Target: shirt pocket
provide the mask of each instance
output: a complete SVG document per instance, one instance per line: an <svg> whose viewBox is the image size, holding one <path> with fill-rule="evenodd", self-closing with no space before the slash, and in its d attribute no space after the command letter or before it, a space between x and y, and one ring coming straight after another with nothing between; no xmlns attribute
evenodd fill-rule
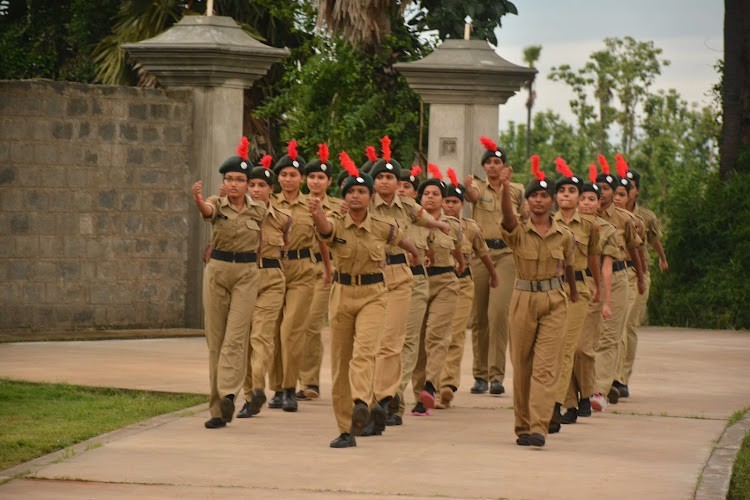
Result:
<svg viewBox="0 0 750 500"><path fill-rule="evenodd" d="M270 246L279 247L284 247L285 245L283 234L282 234L275 231L268 234L263 233L263 238Z"/></svg>
<svg viewBox="0 0 750 500"><path fill-rule="evenodd" d="M495 201L494 197L490 196L480 196L476 203L476 208L485 211L491 212L495 211Z"/></svg>
<svg viewBox="0 0 750 500"><path fill-rule="evenodd" d="M369 253L371 259L376 262L380 262L385 260L385 244L381 242L373 242L368 244Z"/></svg>
<svg viewBox="0 0 750 500"><path fill-rule="evenodd" d="M245 225L248 230L255 231L260 231L260 228L257 222L253 219L248 218L245 222Z"/></svg>
<svg viewBox="0 0 750 500"><path fill-rule="evenodd" d="M331 251L336 258L344 259L345 260L352 259L355 253L354 244L350 242L342 243L335 242L330 244Z"/></svg>

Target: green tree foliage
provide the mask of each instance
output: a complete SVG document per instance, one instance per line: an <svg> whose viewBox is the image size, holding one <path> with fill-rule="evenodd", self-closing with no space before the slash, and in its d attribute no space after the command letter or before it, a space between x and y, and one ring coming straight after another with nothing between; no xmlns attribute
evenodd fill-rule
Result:
<svg viewBox="0 0 750 500"><path fill-rule="evenodd" d="M507 14L519 14L516 6L508 0L494 0L490 2L483 0L419 0L418 5L418 13L408 21L417 31L437 30L441 40L447 38L463 38L465 24L464 20L467 15L472 18L472 25L473 37L486 40L497 46L497 40L494 32L495 28L501 26L501 18Z"/></svg>

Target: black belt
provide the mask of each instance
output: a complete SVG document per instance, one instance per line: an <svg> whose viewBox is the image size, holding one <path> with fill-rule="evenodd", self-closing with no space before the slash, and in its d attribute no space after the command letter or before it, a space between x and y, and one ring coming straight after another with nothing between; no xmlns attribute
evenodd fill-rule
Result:
<svg viewBox="0 0 750 500"><path fill-rule="evenodd" d="M635 266L633 261L631 260L627 260L626 263L627 267L633 267Z"/></svg>
<svg viewBox="0 0 750 500"><path fill-rule="evenodd" d="M464 278L468 276L471 276L471 270L469 266L466 266L466 267L462 273L457 275L458 278Z"/></svg>
<svg viewBox="0 0 750 500"><path fill-rule="evenodd" d="M315 252L314 255L316 262L322 262L322 254L319 252ZM332 261L332 256L329 252L329 257Z"/></svg>
<svg viewBox="0 0 750 500"><path fill-rule="evenodd" d="M501 239L487 239L489 240L485 240L485 241L489 248L498 249L502 249L507 248L507 244Z"/></svg>
<svg viewBox="0 0 750 500"><path fill-rule="evenodd" d="M387 265L404 264L407 262L405 254L400 254L392 255L386 254L386 261Z"/></svg>
<svg viewBox="0 0 750 500"><path fill-rule="evenodd" d="M211 258L214 259L227 262L240 263L253 263L257 261L257 256L256 252L228 252L216 249L211 249Z"/></svg>
<svg viewBox="0 0 750 500"><path fill-rule="evenodd" d="M413 266L411 267L411 271L413 275L425 275L425 269L423 265L416 265L418 266Z"/></svg>
<svg viewBox="0 0 750 500"><path fill-rule="evenodd" d="M260 267L264 269L277 268L281 268L281 262L279 259L267 258L262 258L261 261L261 265Z"/></svg>
<svg viewBox="0 0 750 500"><path fill-rule="evenodd" d="M592 272L590 268L586 268L585 272L586 276L590 277L594 277L593 276Z"/></svg>
<svg viewBox="0 0 750 500"><path fill-rule="evenodd" d="M447 267L429 267L427 268L427 272L428 276L433 276L446 273L453 272L454 272L454 268L450 266L445 266Z"/></svg>
<svg viewBox="0 0 750 500"><path fill-rule="evenodd" d="M353 275L352 274L340 273L336 271L333 276L333 280L343 285L369 285L384 282L384 277L382 273L377 273Z"/></svg>
<svg viewBox="0 0 750 500"><path fill-rule="evenodd" d="M612 264L612 268L613 272L623 271L626 267L626 265L624 261L614 261Z"/></svg>
<svg viewBox="0 0 750 500"><path fill-rule="evenodd" d="M306 258L310 258L312 254L310 248L301 248L303 249L291 250L287 250L285 253L285 258L291 260L296 260Z"/></svg>

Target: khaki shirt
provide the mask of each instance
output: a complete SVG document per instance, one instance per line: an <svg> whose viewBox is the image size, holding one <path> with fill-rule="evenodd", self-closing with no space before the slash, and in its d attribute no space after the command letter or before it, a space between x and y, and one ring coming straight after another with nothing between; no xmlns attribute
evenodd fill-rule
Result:
<svg viewBox="0 0 750 500"><path fill-rule="evenodd" d="M315 232L312 217L307 206L308 195L300 193L297 199L292 202L287 201L282 192L272 196L270 202L274 207L282 209L291 214L292 220L292 224L289 234L289 244L288 249L293 250L308 248L312 248L315 241Z"/></svg>
<svg viewBox="0 0 750 500"><path fill-rule="evenodd" d="M512 231L508 231L503 228L503 239L513 251L513 255L516 266L516 275L518 279L527 280L544 280L563 276L565 266L573 263L575 240L572 232L564 226L552 219L550 228L543 237L539 234L530 219L522 223L518 222Z"/></svg>
<svg viewBox="0 0 750 500"><path fill-rule="evenodd" d="M472 217L481 228L485 239L502 239L502 234L501 222L503 218L501 205L502 191L502 186L498 192L493 188L487 180L481 180L475 177L475 182L473 184L478 190L479 196L476 202L472 204ZM517 217L523 212L524 198L524 189L522 185L518 183L510 183L514 211Z"/></svg>
<svg viewBox="0 0 750 500"><path fill-rule="evenodd" d="M429 229L412 224L408 226L408 227L404 233L406 238L414 244L420 256L420 262L423 263L426 254L429 249L428 238L431 230Z"/></svg>
<svg viewBox="0 0 750 500"><path fill-rule="evenodd" d="M385 202L379 194L375 193L371 201L370 210L374 214L393 219L401 230L405 232L412 224L423 227L430 221L434 218L411 198L396 194L390 205ZM389 245L385 251L390 255L406 254L406 251L394 245Z"/></svg>
<svg viewBox="0 0 750 500"><path fill-rule="evenodd" d="M331 249L336 269L341 273L354 274L368 274L381 272L385 264L385 248L387 244L395 245L403 238L403 231L391 220L368 212L369 213L360 225L356 224L349 214L343 216L335 213L326 218L334 227L329 235L322 235L318 234L318 238L325 243Z"/></svg>
<svg viewBox="0 0 750 500"><path fill-rule="evenodd" d="M616 255L611 255L615 261L623 261L630 258L629 249L635 248L641 243L635 231L635 226L631 218L615 207L613 203L605 210L601 211L600 217L617 228L615 237L616 245L619 250Z"/></svg>
<svg viewBox="0 0 750 500"><path fill-rule="evenodd" d="M260 226L266 214L266 209L263 205L253 201L249 196L245 195L245 205L239 213L230 203L227 197L213 196L205 200L214 207L212 214L206 218L212 225L211 245L215 249L228 252L257 252L260 241Z"/></svg>
<svg viewBox="0 0 750 500"><path fill-rule="evenodd" d="M463 238L460 221L457 218L441 214L439 221L447 222L451 227L450 234L446 234L438 229L431 229L428 238L428 243L433 253L433 260L430 267L455 267L455 260L451 252L457 248L461 248L461 243Z"/></svg>
<svg viewBox="0 0 750 500"><path fill-rule="evenodd" d="M620 249L617 245L616 232L616 228L611 224L599 216L595 216L595 220L599 227L600 231L600 245L601 249L600 256L608 256L616 260L616 256L620 254Z"/></svg>
<svg viewBox="0 0 750 500"><path fill-rule="evenodd" d="M327 195L321 202L321 206L326 216L333 212L341 215L341 208L344 202L342 199L336 198Z"/></svg>
<svg viewBox="0 0 750 500"><path fill-rule="evenodd" d="M655 213L652 211L640 205L636 204L633 213L642 219L644 224L645 241L650 245L652 245L661 240L662 234L661 225ZM648 264L648 245L644 245L644 249L646 253L646 261Z"/></svg>
<svg viewBox="0 0 750 500"><path fill-rule="evenodd" d="M490 252L483 236L481 228L478 225L473 219L463 217L460 219L463 235L461 249L467 263L472 254L472 252L478 259Z"/></svg>
<svg viewBox="0 0 750 500"><path fill-rule="evenodd" d="M284 236L290 230L292 223L291 215L287 212L272 205L269 205L267 214L261 226L262 230L261 257L265 258L280 259L285 246Z"/></svg>
<svg viewBox="0 0 750 500"><path fill-rule="evenodd" d="M588 266L588 255L596 255L600 253L599 233L599 227L590 219L582 215L576 210L570 221L565 221L561 211L556 212L553 216L554 220L571 230L575 239L575 249L573 263L573 267L574 271L584 271Z"/></svg>

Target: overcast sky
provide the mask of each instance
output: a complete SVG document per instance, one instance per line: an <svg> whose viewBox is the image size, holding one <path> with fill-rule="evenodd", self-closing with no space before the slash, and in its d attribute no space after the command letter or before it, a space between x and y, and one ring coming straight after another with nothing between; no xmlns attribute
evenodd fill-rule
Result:
<svg viewBox="0 0 750 500"><path fill-rule="evenodd" d="M551 67L567 63L576 69L583 65L591 52L603 49L603 38L631 36L639 41L652 41L663 50L662 57L671 61L671 65L663 69L655 84L655 88L675 88L687 101L708 102L704 94L719 80L713 66L723 55L723 24L724 8L722 0L630 0L626 2L611 0L513 0L519 11L519 16L509 15L502 18L503 27L498 31L498 53L504 58L517 64L523 64L522 54L523 48L532 45L542 45L541 57L538 63L536 110L550 109L573 121L568 104L571 94L565 84L550 81L547 76ZM509 120L526 123L526 91L520 91L500 108L500 129L505 130Z"/></svg>

